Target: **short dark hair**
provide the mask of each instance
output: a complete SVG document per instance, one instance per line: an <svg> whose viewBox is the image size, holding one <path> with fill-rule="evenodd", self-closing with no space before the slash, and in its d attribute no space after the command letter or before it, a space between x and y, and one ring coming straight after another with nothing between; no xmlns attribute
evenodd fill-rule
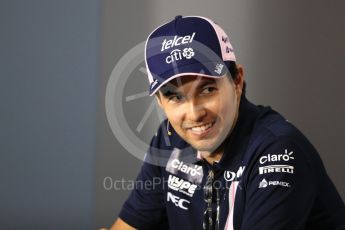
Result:
<svg viewBox="0 0 345 230"><path fill-rule="evenodd" d="M228 65L228 69L232 78L232 80L236 80L239 72L237 67L236 62L232 61L230 61ZM246 82L244 81L242 92L242 97L244 97L246 93Z"/></svg>

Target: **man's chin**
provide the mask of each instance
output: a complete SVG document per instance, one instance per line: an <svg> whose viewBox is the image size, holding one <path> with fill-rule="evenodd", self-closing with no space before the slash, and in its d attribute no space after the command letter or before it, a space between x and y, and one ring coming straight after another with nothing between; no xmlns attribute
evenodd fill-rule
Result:
<svg viewBox="0 0 345 230"><path fill-rule="evenodd" d="M213 145L207 144L191 144L192 147L198 151L202 152L213 153L217 148L218 147Z"/></svg>
<svg viewBox="0 0 345 230"><path fill-rule="evenodd" d="M223 141L222 141L219 139L216 140L211 140L199 142L189 143L193 148L200 152L204 152L206 154L213 155L211 154L217 153L221 153L223 152L222 148L225 146L223 145L225 140Z"/></svg>

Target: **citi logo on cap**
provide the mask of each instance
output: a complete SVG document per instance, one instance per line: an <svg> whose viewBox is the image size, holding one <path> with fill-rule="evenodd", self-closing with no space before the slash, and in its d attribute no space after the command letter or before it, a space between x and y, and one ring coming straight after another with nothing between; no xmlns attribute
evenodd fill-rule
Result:
<svg viewBox="0 0 345 230"><path fill-rule="evenodd" d="M193 49L189 47L182 50L176 49L172 51L171 52L166 58L166 63L171 64L169 63L175 62L179 60L182 60L183 57L187 59L191 59L195 54L194 50Z"/></svg>
<svg viewBox="0 0 345 230"><path fill-rule="evenodd" d="M162 41L162 46L161 51L163 51L167 49L172 48L176 46L178 46L182 44L187 44L192 42L194 37L196 33L194 32L192 35L180 36L175 35L173 39L168 40L164 39L163 43Z"/></svg>

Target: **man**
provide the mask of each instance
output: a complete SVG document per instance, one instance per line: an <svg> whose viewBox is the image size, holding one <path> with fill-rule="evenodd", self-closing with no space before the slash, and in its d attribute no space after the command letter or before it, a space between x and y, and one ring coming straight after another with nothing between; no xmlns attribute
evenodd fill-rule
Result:
<svg viewBox="0 0 345 230"><path fill-rule="evenodd" d="M147 41L145 57L150 84L150 95L154 95L167 117L152 140L147 156L137 180L144 182L152 182L152 187L139 186L133 191L123 207L112 229L240 229L244 230L263 229L345 229L345 211L344 204L327 174L317 152L305 137L291 124L269 107L255 106L246 99L243 67L237 64L234 52L229 38L221 28L209 19L195 16L189 17L177 16L174 20L159 27L150 34Z"/></svg>

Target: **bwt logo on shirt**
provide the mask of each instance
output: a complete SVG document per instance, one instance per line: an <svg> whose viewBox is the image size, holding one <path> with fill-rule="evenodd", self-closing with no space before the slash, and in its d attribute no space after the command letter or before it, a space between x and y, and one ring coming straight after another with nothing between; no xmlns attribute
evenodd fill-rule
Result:
<svg viewBox="0 0 345 230"><path fill-rule="evenodd" d="M194 32L192 35L180 36L175 35L173 39L168 40L164 39L164 41L162 43L161 51L163 51L167 49L174 48L172 47L178 46L182 44L187 44L192 42L194 37L196 33Z"/></svg>
<svg viewBox="0 0 345 230"><path fill-rule="evenodd" d="M180 197L176 196L173 194L169 192L167 194L167 201L170 202L174 203L175 205L176 206L182 209L187 210L188 210L188 209L187 205L191 202L185 199L181 199Z"/></svg>
<svg viewBox="0 0 345 230"><path fill-rule="evenodd" d="M231 171L225 171L224 174L224 179L227 181L232 181L236 179L236 180L240 178L242 175L244 171L245 167L246 166L240 166L236 173Z"/></svg>

